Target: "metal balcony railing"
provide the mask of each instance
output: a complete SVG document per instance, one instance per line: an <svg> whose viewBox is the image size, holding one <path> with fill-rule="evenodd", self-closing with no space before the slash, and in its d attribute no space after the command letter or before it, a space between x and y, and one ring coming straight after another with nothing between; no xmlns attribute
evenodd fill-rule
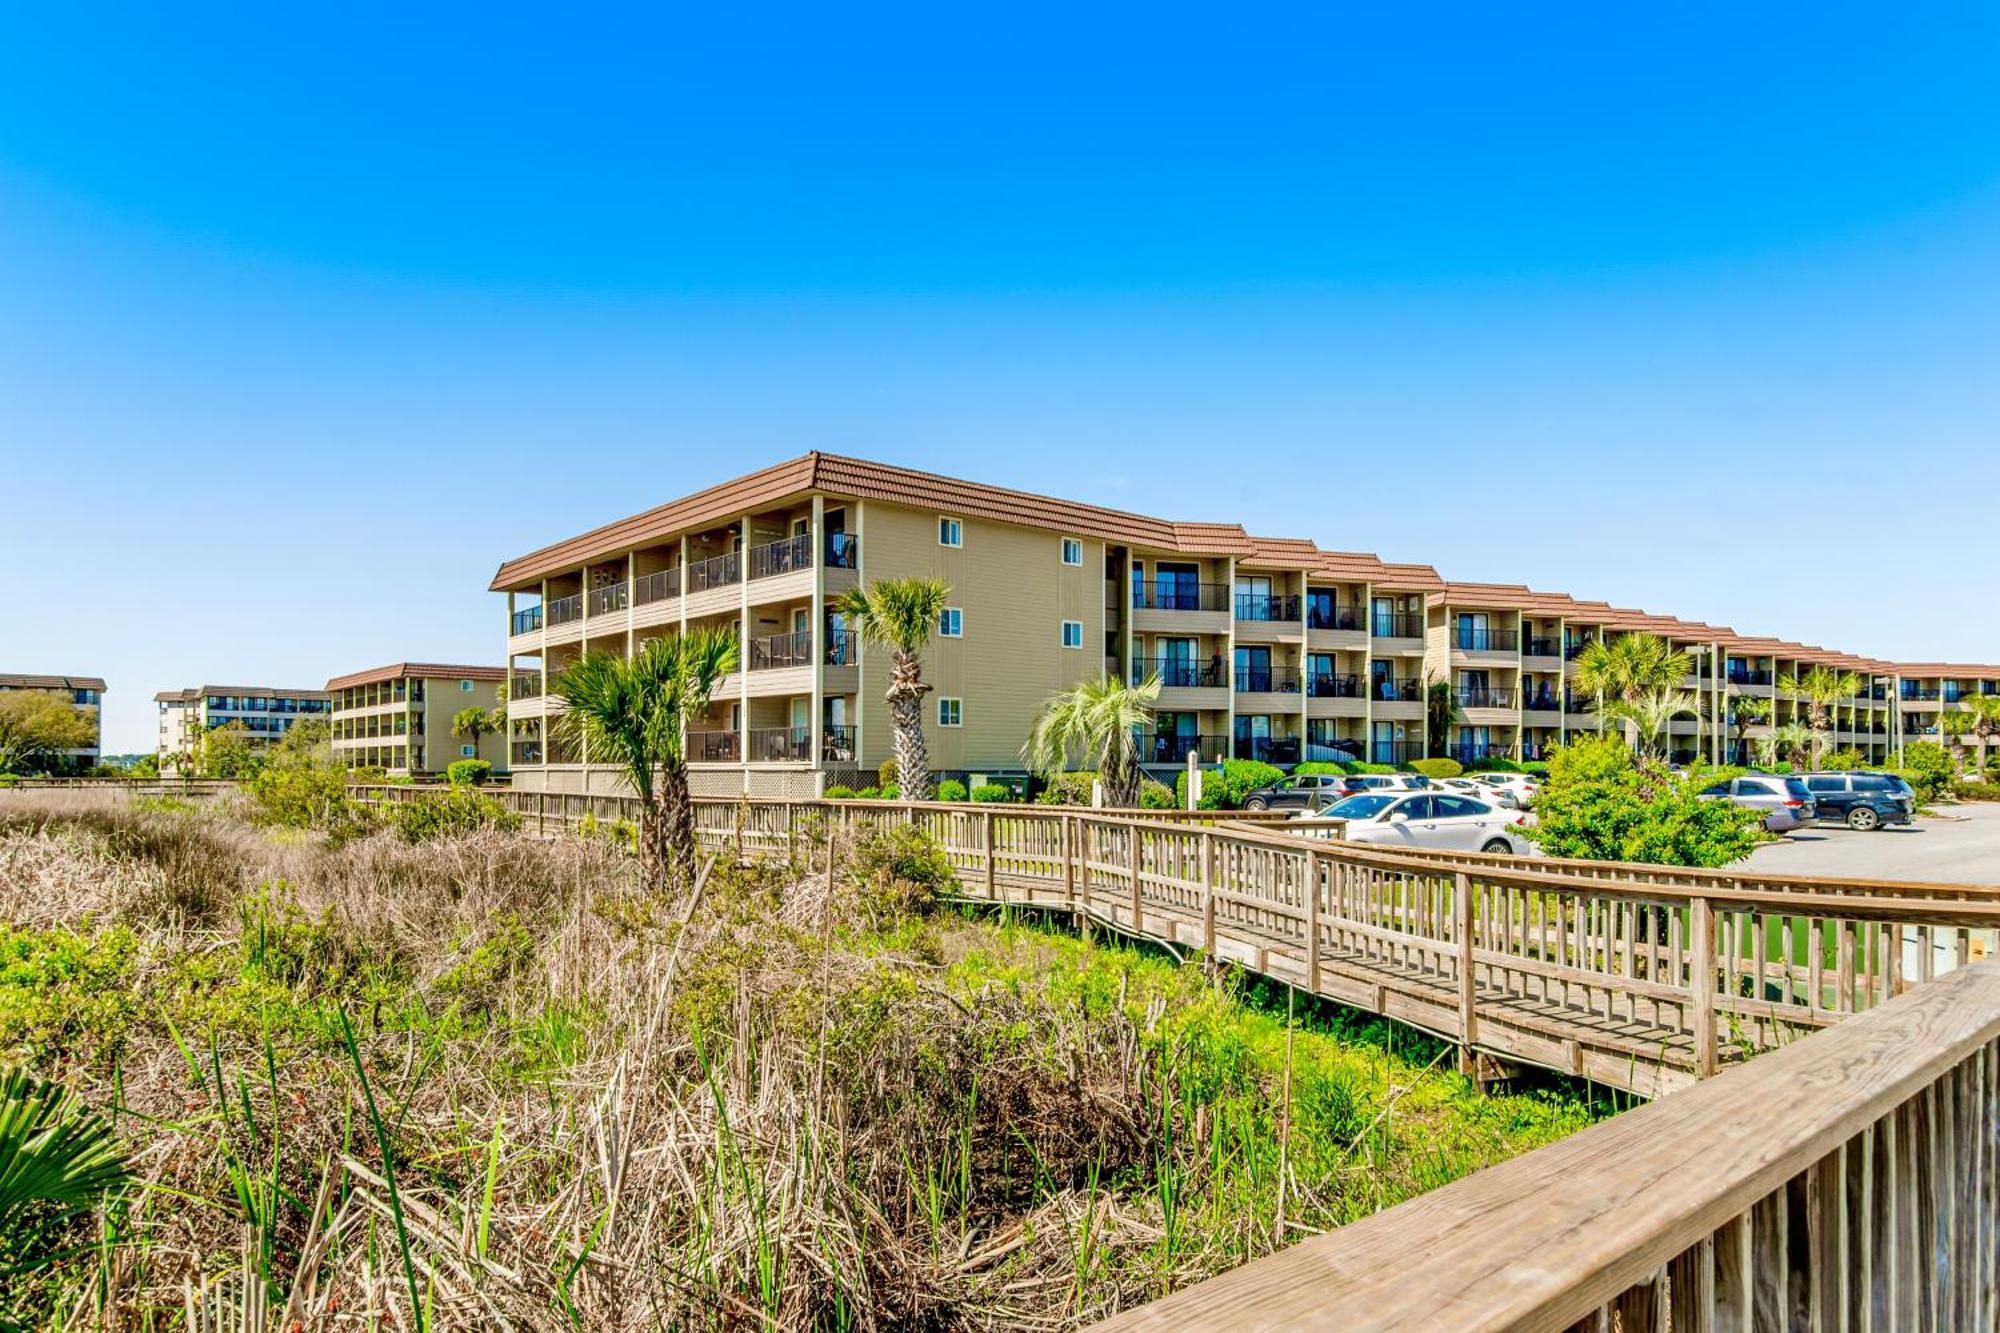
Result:
<svg viewBox="0 0 2000 1333"><path fill-rule="evenodd" d="M813 635L808 629L791 633L763 636L751 639L749 643L749 669L753 671L809 666L813 661Z"/></svg>
<svg viewBox="0 0 2000 1333"><path fill-rule="evenodd" d="M1351 673L1315 673L1307 677L1307 692L1310 697L1323 698L1361 698L1361 684L1358 676Z"/></svg>
<svg viewBox="0 0 2000 1333"><path fill-rule="evenodd" d="M1371 699L1384 702L1420 702L1424 696L1421 682L1414 680L1397 680L1389 678L1371 679L1369 686L1369 695Z"/></svg>
<svg viewBox="0 0 2000 1333"><path fill-rule="evenodd" d="M1300 598L1294 594L1269 594L1238 591L1234 596L1234 619L1247 622L1297 622L1300 617Z"/></svg>
<svg viewBox="0 0 2000 1333"><path fill-rule="evenodd" d="M1239 667L1234 671L1235 693L1298 693L1301 687L1300 673L1297 668L1280 666L1267 668Z"/></svg>
<svg viewBox="0 0 2000 1333"><path fill-rule="evenodd" d="M511 632L516 635L535 632L541 628L543 622L541 605L515 611L511 618Z"/></svg>
<svg viewBox="0 0 2000 1333"><path fill-rule="evenodd" d="M1132 604L1135 609L1182 611L1224 612L1230 608L1230 585L1209 583L1141 582L1132 587Z"/></svg>
<svg viewBox="0 0 2000 1333"><path fill-rule="evenodd" d="M823 661L825 665L835 667L859 666L859 639L853 632L840 631L828 633Z"/></svg>
<svg viewBox="0 0 2000 1333"><path fill-rule="evenodd" d="M1357 605L1340 603L1324 598L1309 596L1305 606L1306 621L1309 629L1322 630L1358 630L1362 623L1363 609Z"/></svg>
<svg viewBox="0 0 2000 1333"><path fill-rule="evenodd" d="M636 580L634 590L634 603L640 605L645 605L677 597L680 592L682 571L678 566L642 575Z"/></svg>
<svg viewBox="0 0 2000 1333"><path fill-rule="evenodd" d="M546 604L546 623L551 626L567 623L580 619L583 614L583 598L581 594L573 594L566 597L552 600Z"/></svg>
<svg viewBox="0 0 2000 1333"><path fill-rule="evenodd" d="M1423 614L1410 612L1375 612L1371 614L1370 633L1373 638L1421 638L1425 634Z"/></svg>
<svg viewBox="0 0 2000 1333"><path fill-rule="evenodd" d="M1228 676L1226 668L1222 663L1214 661L1203 663L1198 661L1178 659L1141 659L1134 662L1132 672L1134 683L1141 683L1149 677L1157 676L1164 688L1228 688Z"/></svg>
<svg viewBox="0 0 2000 1333"><path fill-rule="evenodd" d="M1514 708L1515 693L1512 689L1491 687L1481 688L1459 687L1455 692L1456 701L1462 708Z"/></svg>
<svg viewBox="0 0 2000 1333"><path fill-rule="evenodd" d="M1556 637L1532 636L1525 641L1525 654L1529 656L1544 657L1556 657L1561 655L1561 641Z"/></svg>
<svg viewBox="0 0 2000 1333"><path fill-rule="evenodd" d="M749 734L750 756L753 762L811 762L814 752L814 740L811 728L776 728L754 729Z"/></svg>
<svg viewBox="0 0 2000 1333"><path fill-rule="evenodd" d="M689 731L686 737L686 753L689 760L696 762L738 762L742 756L739 734L732 730L716 731Z"/></svg>
<svg viewBox="0 0 2000 1333"><path fill-rule="evenodd" d="M853 726L830 726L822 729L821 744L821 761L825 763L852 763L855 757L855 732Z"/></svg>
<svg viewBox="0 0 2000 1333"><path fill-rule="evenodd" d="M714 588L737 584L742 581L742 561L740 552L731 551L686 565L685 593L692 594Z"/></svg>
<svg viewBox="0 0 2000 1333"><path fill-rule="evenodd" d="M1464 625L1457 625L1452 628L1451 644L1453 648L1465 651L1512 651L1517 648L1519 640L1518 632L1511 629L1484 628Z"/></svg>
<svg viewBox="0 0 2000 1333"><path fill-rule="evenodd" d="M1142 762L1150 764L1184 764L1191 753L1205 760L1217 760L1229 753L1229 740L1226 736L1173 733L1154 733L1140 737L1140 751Z"/></svg>
<svg viewBox="0 0 2000 1333"><path fill-rule="evenodd" d="M544 687L544 676L540 671L512 673L509 683L509 696L514 699L525 699L541 697Z"/></svg>
<svg viewBox="0 0 2000 1333"><path fill-rule="evenodd" d="M606 615L628 608L630 597L630 589L626 583L620 582L592 589L589 594L589 613L594 616Z"/></svg>
<svg viewBox="0 0 2000 1333"><path fill-rule="evenodd" d="M858 569L859 551L859 538L855 534L843 533L828 533L824 546L824 565L830 569Z"/></svg>
<svg viewBox="0 0 2000 1333"><path fill-rule="evenodd" d="M814 546L810 533L801 533L792 537L754 547L749 551L749 576L752 581L810 568Z"/></svg>
<svg viewBox="0 0 2000 1333"><path fill-rule="evenodd" d="M1235 758L1279 765L1296 764L1300 760L1301 740L1295 737L1258 737L1236 736L1232 745Z"/></svg>

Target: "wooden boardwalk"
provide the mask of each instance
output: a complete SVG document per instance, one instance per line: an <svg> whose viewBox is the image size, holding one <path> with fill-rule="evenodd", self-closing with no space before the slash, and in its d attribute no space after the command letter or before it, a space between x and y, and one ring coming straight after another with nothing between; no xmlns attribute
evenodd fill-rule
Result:
<svg viewBox="0 0 2000 1333"><path fill-rule="evenodd" d="M915 823L935 837L951 859L967 898L1072 913L1080 922L1228 963L1458 1043L1468 1070L1535 1065L1645 1096L1658 1096L1878 1006L1912 984L1986 955L2000 929L2000 888L1783 878L1545 859L1392 851L1303 836L1276 819L1252 823L1231 815L1139 814L1033 806L701 799L696 806L700 837L742 855L803 854L803 844L853 836L869 825ZM632 815L629 798L499 793L539 833ZM412 789L385 787L376 799L396 799Z"/></svg>

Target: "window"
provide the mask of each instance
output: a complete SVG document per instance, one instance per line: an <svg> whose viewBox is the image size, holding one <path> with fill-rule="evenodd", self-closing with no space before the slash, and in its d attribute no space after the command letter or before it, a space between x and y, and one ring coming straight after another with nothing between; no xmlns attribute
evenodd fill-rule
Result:
<svg viewBox="0 0 2000 1333"><path fill-rule="evenodd" d="M459 688L461 692L471 692L474 687L474 683L468 679L463 679L459 681Z"/></svg>
<svg viewBox="0 0 2000 1333"><path fill-rule="evenodd" d="M941 637L962 637L962 612L960 608L946 607L940 613L938 632Z"/></svg>
<svg viewBox="0 0 2000 1333"><path fill-rule="evenodd" d="M465 758L476 758L476 746L468 744L461 746L461 756Z"/></svg>
<svg viewBox="0 0 2000 1333"><path fill-rule="evenodd" d="M1806 780L1807 789L1813 792L1840 792L1845 790L1845 780L1838 777L1813 777Z"/></svg>
<svg viewBox="0 0 2000 1333"><path fill-rule="evenodd" d="M941 697L938 701L938 724L942 727L958 727L962 725L962 700L957 698L947 698Z"/></svg>
<svg viewBox="0 0 2000 1333"><path fill-rule="evenodd" d="M1081 566L1083 562L1083 544L1079 538L1062 538L1061 547L1061 560L1063 564L1073 566Z"/></svg>
<svg viewBox="0 0 2000 1333"><path fill-rule="evenodd" d="M1436 796L1431 798L1436 818L1455 818L1480 816L1490 813L1490 808L1481 803L1460 797L1448 796Z"/></svg>
<svg viewBox="0 0 2000 1333"><path fill-rule="evenodd" d="M1064 648L1079 649L1083 646L1083 628L1080 621L1066 620L1061 623L1061 643Z"/></svg>
<svg viewBox="0 0 2000 1333"><path fill-rule="evenodd" d="M948 547L962 547L962 526L959 519L939 517L939 544Z"/></svg>

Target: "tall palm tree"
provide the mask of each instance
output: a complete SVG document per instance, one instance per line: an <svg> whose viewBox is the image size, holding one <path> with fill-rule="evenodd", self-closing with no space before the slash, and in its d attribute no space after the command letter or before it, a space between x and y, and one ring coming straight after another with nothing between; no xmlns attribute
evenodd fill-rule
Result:
<svg viewBox="0 0 2000 1333"><path fill-rule="evenodd" d="M1821 664L1804 673L1789 673L1779 678L1778 685L1782 691L1803 697L1808 704L1808 722L1813 734L1811 762L1815 769L1819 767L1826 739L1831 734L1831 710L1834 705L1858 696L1866 683L1858 673L1843 671Z"/></svg>
<svg viewBox="0 0 2000 1333"><path fill-rule="evenodd" d="M1767 753L1774 759L1781 758L1793 763L1811 750L1815 743L1815 733L1806 725L1795 721L1774 728L1769 737Z"/></svg>
<svg viewBox="0 0 2000 1333"><path fill-rule="evenodd" d="M1427 677L1425 693L1426 711L1426 755L1431 758L1442 758L1448 753L1450 730L1463 721L1464 714L1459 705L1457 694L1449 679L1433 673Z"/></svg>
<svg viewBox="0 0 2000 1333"><path fill-rule="evenodd" d="M1576 688L1599 699L1599 719L1617 718L1632 722L1636 731L1644 727L1641 717L1659 720L1664 735L1665 723L1677 714L1692 710L1693 704L1680 705L1680 697L1688 695L1683 682L1698 669L1694 654L1673 648L1664 638L1643 631L1593 639L1577 657ZM1644 751L1646 737L1635 737Z"/></svg>
<svg viewBox="0 0 2000 1333"><path fill-rule="evenodd" d="M1139 806L1142 774L1137 736L1151 727L1162 680L1155 674L1134 686L1108 674L1098 679L1082 682L1049 698L1038 712L1020 752L1031 773L1053 782L1077 760L1095 763L1106 799L1112 806L1130 808Z"/></svg>
<svg viewBox="0 0 2000 1333"><path fill-rule="evenodd" d="M922 700L931 687L923 682L921 655L936 629L951 591L943 581L925 576L877 581L851 589L838 600L835 609L850 620L864 640L887 648L891 654L889 687L884 695L889 705L900 794L906 800L930 800L934 792L923 727Z"/></svg>
<svg viewBox="0 0 2000 1333"><path fill-rule="evenodd" d="M1747 732L1749 727L1770 719L1772 708L1771 700L1760 696L1740 695L1729 700L1730 718L1736 730L1736 748L1739 755L1748 755Z"/></svg>
<svg viewBox="0 0 2000 1333"><path fill-rule="evenodd" d="M499 704L490 709L474 706L460 710L451 718L451 730L454 737L466 739L471 742L476 758L480 739L483 735L498 732L505 726L506 714L505 704Z"/></svg>
<svg viewBox="0 0 2000 1333"><path fill-rule="evenodd" d="M688 722L704 713L721 678L737 668L739 649L733 632L712 628L649 640L631 659L601 651L586 652L577 662L550 682L549 693L567 705L550 726L583 742L592 756L619 766L641 802L638 842L643 876L649 888L664 890L672 873L691 884L695 870L695 841L684 742Z"/></svg>
<svg viewBox="0 0 2000 1333"><path fill-rule="evenodd" d="M2000 695L1976 694L1961 697L1961 701L1971 712L1975 720L1973 732L1979 743L1978 754L1978 779L1984 781L1986 777L1988 739L1995 734L2000 734Z"/></svg>
<svg viewBox="0 0 2000 1333"><path fill-rule="evenodd" d="M1978 716L1973 712L1958 710L1946 710L1939 715L1939 727L1941 735L1946 738L1957 739L1972 735L1977 730L1979 723ZM1983 777L1983 756L1982 754L1980 772ZM1955 753L1960 747L1949 747Z"/></svg>
<svg viewBox="0 0 2000 1333"><path fill-rule="evenodd" d="M1675 717L1699 714L1700 698L1695 692L1683 689L1656 689L1641 693L1636 699L1621 699L1605 705L1605 715L1633 723L1641 755L1657 758L1665 758L1669 748L1670 724Z"/></svg>

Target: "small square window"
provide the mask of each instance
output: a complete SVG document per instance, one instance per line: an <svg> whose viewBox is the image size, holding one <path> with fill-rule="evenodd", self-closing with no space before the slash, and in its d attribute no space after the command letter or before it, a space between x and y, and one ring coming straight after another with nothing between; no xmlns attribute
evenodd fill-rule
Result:
<svg viewBox="0 0 2000 1333"><path fill-rule="evenodd" d="M1083 544L1080 539L1070 538L1063 538L1061 545L1061 559L1063 564L1073 566L1081 566L1083 562Z"/></svg>
<svg viewBox="0 0 2000 1333"><path fill-rule="evenodd" d="M461 746L461 756L467 758L472 758L476 757L476 746L469 744Z"/></svg>
<svg viewBox="0 0 2000 1333"><path fill-rule="evenodd" d="M1063 648L1080 649L1083 643L1083 628L1080 621L1066 620L1061 623L1061 640Z"/></svg>
<svg viewBox="0 0 2000 1333"><path fill-rule="evenodd" d="M466 678L459 681L459 689L463 692L471 692L474 687L474 682Z"/></svg>
<svg viewBox="0 0 2000 1333"><path fill-rule="evenodd" d="M960 519L940 517L939 522L939 544L948 547L962 547L962 527Z"/></svg>
<svg viewBox="0 0 2000 1333"><path fill-rule="evenodd" d="M938 632L941 637L962 637L962 612L960 608L947 607L940 612Z"/></svg>
<svg viewBox="0 0 2000 1333"><path fill-rule="evenodd" d="M957 698L942 698L938 699L938 722L941 727L958 727L962 725L962 700Z"/></svg>

